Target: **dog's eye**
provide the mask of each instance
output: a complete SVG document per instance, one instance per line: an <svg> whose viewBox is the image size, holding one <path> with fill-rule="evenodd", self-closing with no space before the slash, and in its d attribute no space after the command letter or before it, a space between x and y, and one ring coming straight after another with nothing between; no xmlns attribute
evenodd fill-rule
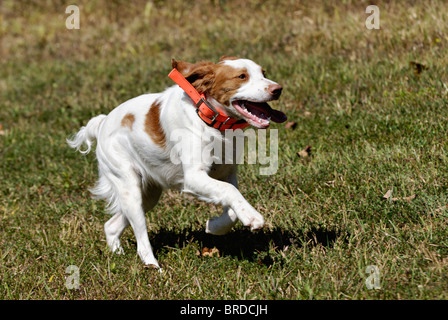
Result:
<svg viewBox="0 0 448 320"><path fill-rule="evenodd" d="M238 77L238 78L243 80L246 79L246 74L242 73L244 74L240 74Z"/></svg>
<svg viewBox="0 0 448 320"><path fill-rule="evenodd" d="M264 70L262 70L263 77L267 78L266 77L266 71Z"/></svg>

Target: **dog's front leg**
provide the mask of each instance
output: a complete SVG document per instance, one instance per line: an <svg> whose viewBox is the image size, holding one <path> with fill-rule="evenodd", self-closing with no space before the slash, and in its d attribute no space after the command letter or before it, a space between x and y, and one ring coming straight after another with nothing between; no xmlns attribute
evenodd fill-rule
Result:
<svg viewBox="0 0 448 320"><path fill-rule="evenodd" d="M235 225L238 219L237 215L232 209L228 207L224 207L222 215L218 217L214 217L210 219L206 222L206 232L215 235L223 235L228 233Z"/></svg>
<svg viewBox="0 0 448 320"><path fill-rule="evenodd" d="M264 227L264 219L261 214L256 211L244 198L236 187L230 183L217 180L210 177L203 168L190 168L184 172L184 192L192 193L199 197L199 199L219 204L233 210L237 217L244 225L250 227L252 231ZM230 216L231 210L228 210L223 216L221 221L229 224L235 220Z"/></svg>
<svg viewBox="0 0 448 320"><path fill-rule="evenodd" d="M236 214L232 209L228 207L224 207L222 215L218 217L214 217L210 219L206 222L206 233L217 235L223 235L229 232L235 225L238 219ZM238 189L236 173L234 172L228 177L226 181L230 183Z"/></svg>

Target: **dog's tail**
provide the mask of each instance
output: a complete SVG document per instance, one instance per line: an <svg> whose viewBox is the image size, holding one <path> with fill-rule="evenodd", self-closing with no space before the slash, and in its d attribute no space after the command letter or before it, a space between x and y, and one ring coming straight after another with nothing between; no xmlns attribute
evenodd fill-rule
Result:
<svg viewBox="0 0 448 320"><path fill-rule="evenodd" d="M75 149L83 154L89 153L94 142L98 135L99 130L100 126L106 115L100 115L91 119L87 124L87 125L82 127L76 135L74 135L72 139L68 139L66 140L69 146ZM81 147L84 143L88 148L85 150L81 150Z"/></svg>

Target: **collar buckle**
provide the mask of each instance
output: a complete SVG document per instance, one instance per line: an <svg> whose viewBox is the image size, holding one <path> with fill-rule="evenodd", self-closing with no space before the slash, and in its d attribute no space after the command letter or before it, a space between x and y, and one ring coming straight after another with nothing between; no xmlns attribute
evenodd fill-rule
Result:
<svg viewBox="0 0 448 320"><path fill-rule="evenodd" d="M196 104L196 111L197 113L201 112L202 115L213 123L220 114L221 113L217 112L215 108L206 100L202 97L201 98ZM200 107L202 104L203 102L208 108L214 112L214 114L212 117L212 118L207 117L200 108Z"/></svg>

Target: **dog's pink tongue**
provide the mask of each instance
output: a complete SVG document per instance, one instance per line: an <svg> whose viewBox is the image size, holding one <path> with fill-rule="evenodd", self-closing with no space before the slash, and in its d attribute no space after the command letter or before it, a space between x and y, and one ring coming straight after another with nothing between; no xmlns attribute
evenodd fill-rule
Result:
<svg viewBox="0 0 448 320"><path fill-rule="evenodd" d="M250 109L249 111L253 112L258 116L260 116L260 113L263 114L263 118L271 117L270 118L271 120L277 123L281 123L286 121L287 120L287 116L282 112L278 110L272 109L268 103L262 103L246 102L246 106Z"/></svg>

